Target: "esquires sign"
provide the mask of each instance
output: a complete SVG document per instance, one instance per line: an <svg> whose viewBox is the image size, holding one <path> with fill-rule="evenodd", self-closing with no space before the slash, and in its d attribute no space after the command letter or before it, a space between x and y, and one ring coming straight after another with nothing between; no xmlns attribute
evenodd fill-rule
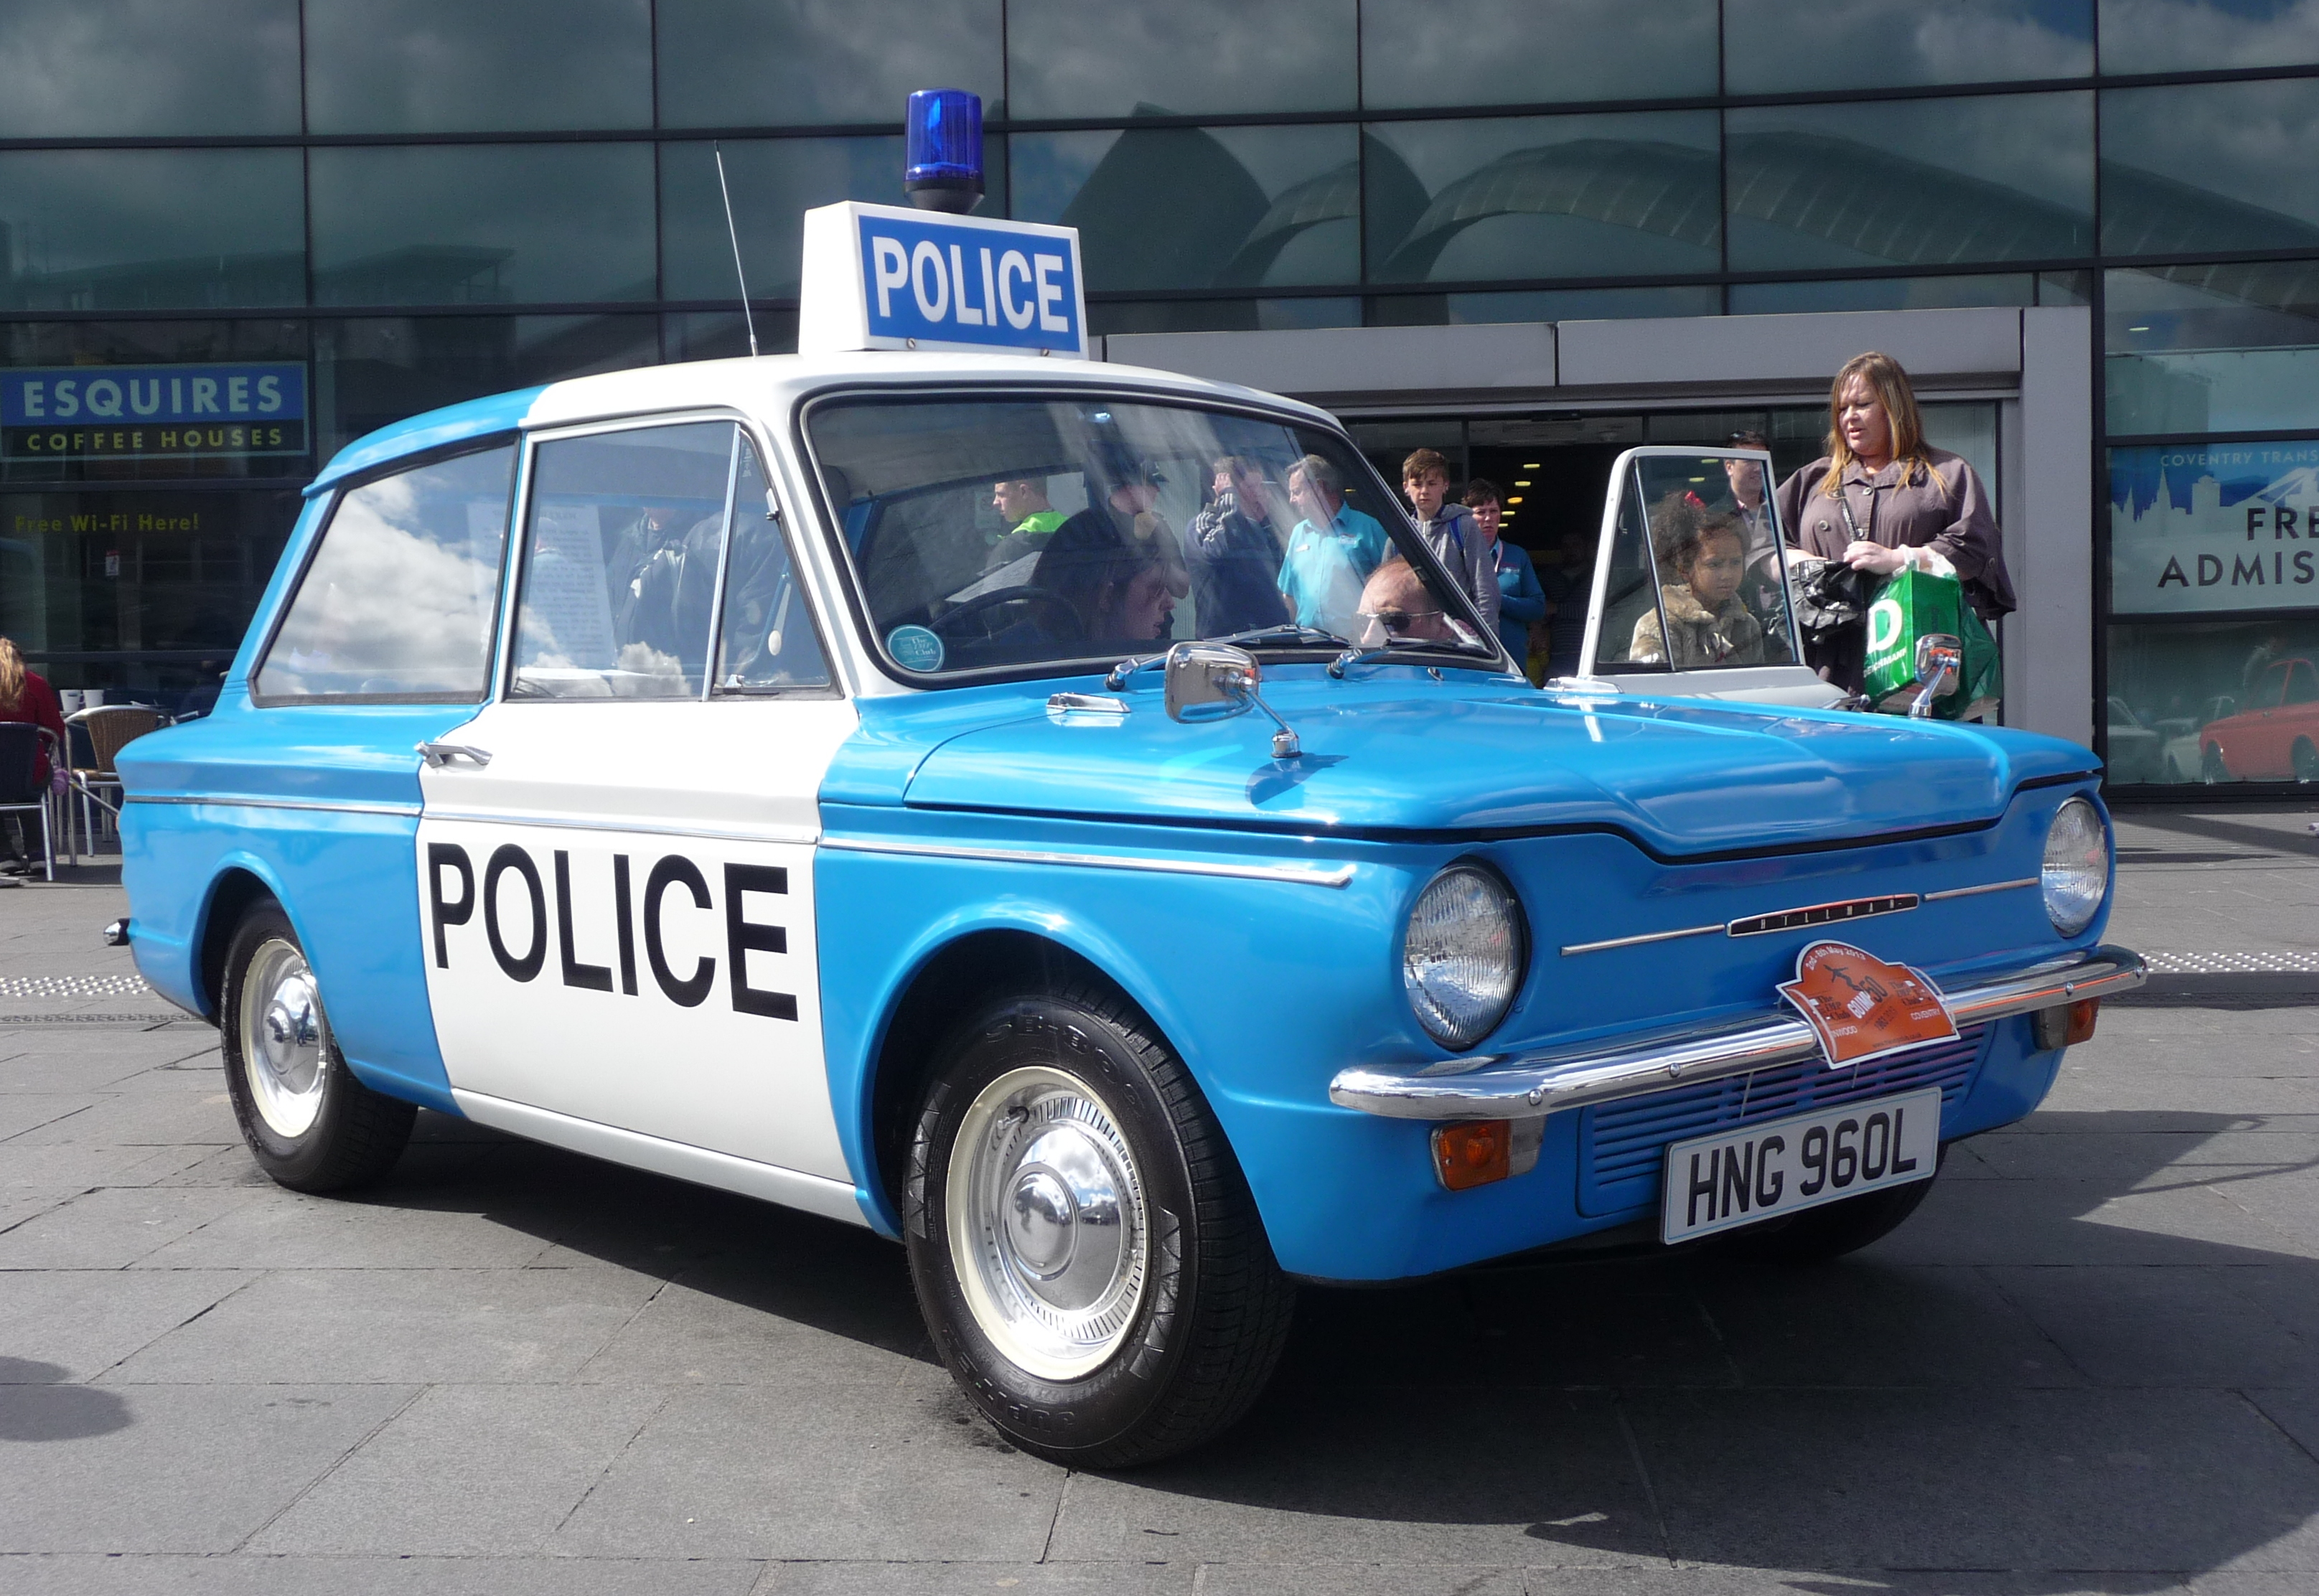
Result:
<svg viewBox="0 0 2319 1596"><path fill-rule="evenodd" d="M210 365L93 366L0 371L0 456L11 461L46 461L303 455L309 446L306 367L294 364L234 364Z"/></svg>
<svg viewBox="0 0 2319 1596"><path fill-rule="evenodd" d="M2110 451L2112 610L2120 615L2159 615L2319 608L2319 439L2281 442L2128 447Z"/></svg>

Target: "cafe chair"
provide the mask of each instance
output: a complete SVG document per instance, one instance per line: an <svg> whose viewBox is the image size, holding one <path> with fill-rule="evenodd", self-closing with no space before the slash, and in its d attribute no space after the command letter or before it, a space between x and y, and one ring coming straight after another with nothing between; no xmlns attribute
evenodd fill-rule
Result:
<svg viewBox="0 0 2319 1596"><path fill-rule="evenodd" d="M46 880L55 880L56 852L51 830L50 784L39 778L39 757L46 743L53 768L62 768L63 743L46 728L26 722L0 722L0 818L37 815L41 829L42 862Z"/></svg>
<svg viewBox="0 0 2319 1596"><path fill-rule="evenodd" d="M120 750L136 738L157 729L167 721L161 711L146 706L110 705L86 708L66 717L68 727L79 726L90 741L91 764L70 770L69 781L80 806L81 837L91 855L95 853L95 816L99 809L110 816L117 830L121 782L113 765ZM67 850L73 852L69 814L67 822ZM112 800L102 795L107 791L117 795Z"/></svg>

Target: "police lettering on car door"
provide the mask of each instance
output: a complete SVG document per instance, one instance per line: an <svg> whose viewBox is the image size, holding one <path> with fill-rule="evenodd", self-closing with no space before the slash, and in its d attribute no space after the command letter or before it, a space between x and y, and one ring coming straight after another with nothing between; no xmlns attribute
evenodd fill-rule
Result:
<svg viewBox="0 0 2319 1596"><path fill-rule="evenodd" d="M571 850L551 850L555 970L564 987L609 993L639 996L638 941L654 986L672 1003L689 1009L707 1002L717 982L718 958L697 953L681 971L672 961L667 927L672 916L714 913L709 875L683 853L664 853L643 868L640 915L633 885L642 862L623 852L610 854L609 888L615 945L600 963L582 957L575 933L574 892ZM548 886L530 849L512 842L498 845L483 867L479 891L476 868L465 845L432 842L426 848L432 957L438 969L452 969L451 929L470 925L480 909L490 958L510 981L530 983L547 972L549 947ZM789 933L784 923L751 917L768 911L750 899L786 899L790 889L787 868L726 861L721 864L724 987L735 1012L793 1022L799 1018L797 995L753 981L749 955L786 955ZM504 909L512 878L528 912L516 916Z"/></svg>

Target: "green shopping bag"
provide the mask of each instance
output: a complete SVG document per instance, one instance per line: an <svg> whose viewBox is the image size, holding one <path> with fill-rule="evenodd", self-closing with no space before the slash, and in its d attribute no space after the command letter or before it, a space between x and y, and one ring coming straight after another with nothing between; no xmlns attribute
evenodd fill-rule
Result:
<svg viewBox="0 0 2319 1596"><path fill-rule="evenodd" d="M1991 711L2001 695L2001 665L1995 642L1965 598L1959 579L1905 567L1885 582L1868 609L1864 695L1880 712L1905 714L1917 691L1916 656L1918 639L1936 634L1954 635L1963 642L1963 666L1956 685L1931 706L1937 718L1961 719Z"/></svg>

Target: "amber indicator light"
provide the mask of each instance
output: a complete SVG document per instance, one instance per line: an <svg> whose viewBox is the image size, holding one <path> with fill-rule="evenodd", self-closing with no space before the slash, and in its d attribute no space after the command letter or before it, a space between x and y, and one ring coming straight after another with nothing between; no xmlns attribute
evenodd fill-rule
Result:
<svg viewBox="0 0 2319 1596"><path fill-rule="evenodd" d="M1437 1173L1445 1187L1452 1191L1464 1190L1507 1178L1511 1173L1511 1124L1508 1120L1456 1123L1433 1131L1432 1144Z"/></svg>
<svg viewBox="0 0 2319 1596"><path fill-rule="evenodd" d="M2073 1046L2090 1041L2095 1035L2099 999L2090 998L2071 1003L2069 1006L2064 1045Z"/></svg>

